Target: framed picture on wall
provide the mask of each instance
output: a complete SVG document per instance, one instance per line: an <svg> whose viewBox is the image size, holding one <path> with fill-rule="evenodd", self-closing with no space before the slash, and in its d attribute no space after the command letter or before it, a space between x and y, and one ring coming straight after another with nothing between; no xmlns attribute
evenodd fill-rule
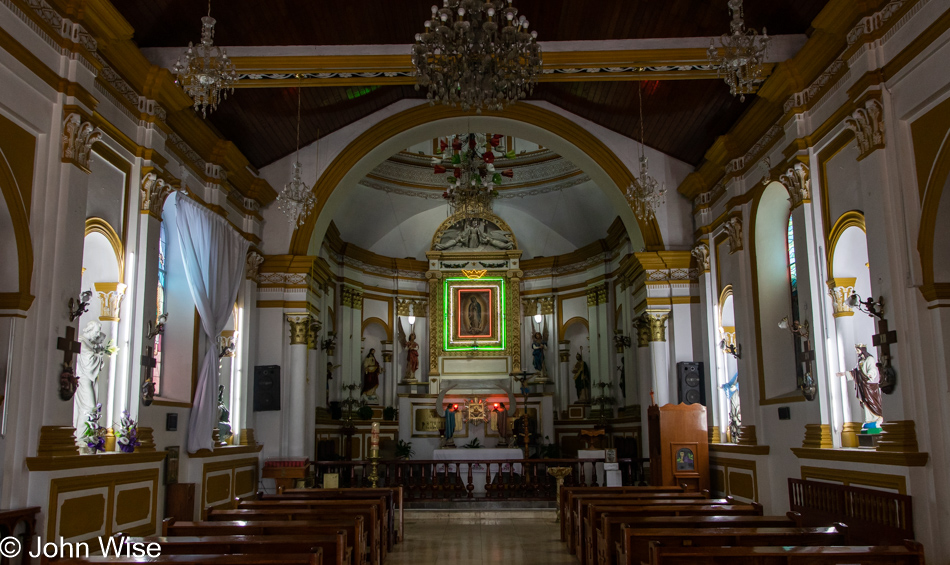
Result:
<svg viewBox="0 0 950 565"><path fill-rule="evenodd" d="M465 278L446 278L444 282L445 309L443 313L444 319L444 350L449 351L504 351L506 347L505 321L504 278L484 278L472 280Z"/></svg>
<svg viewBox="0 0 950 565"><path fill-rule="evenodd" d="M180 454L180 446L171 446L166 448L167 454L165 461L165 484L174 484L178 483Z"/></svg>

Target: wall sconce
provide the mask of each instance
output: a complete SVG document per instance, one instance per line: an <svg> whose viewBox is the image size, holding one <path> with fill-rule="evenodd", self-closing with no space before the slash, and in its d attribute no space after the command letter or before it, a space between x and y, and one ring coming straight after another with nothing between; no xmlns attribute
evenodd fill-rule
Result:
<svg viewBox="0 0 950 565"><path fill-rule="evenodd" d="M802 323L798 322L797 320L790 323L787 315L777 325L782 329L787 330L794 335L797 335L806 340L809 338L810 330L809 322L806 320Z"/></svg>
<svg viewBox="0 0 950 565"><path fill-rule="evenodd" d="M147 329L145 335L146 340L153 340L156 336L164 334L165 326L168 316L167 312L158 317L156 321L149 320Z"/></svg>
<svg viewBox="0 0 950 565"><path fill-rule="evenodd" d="M741 345L737 343L728 343L724 337L719 344L719 348L725 353L732 356L737 360L741 358Z"/></svg>
<svg viewBox="0 0 950 565"><path fill-rule="evenodd" d="M623 335L623 330L618 329L614 331L614 336L613 338L617 353L622 353L624 348L630 347L632 342L630 336Z"/></svg>
<svg viewBox="0 0 950 565"><path fill-rule="evenodd" d="M534 315L534 319L535 323L539 324L542 322L543 318L543 316L539 313L538 313Z"/></svg>
<svg viewBox="0 0 950 565"><path fill-rule="evenodd" d="M78 299L74 298L70 298L68 304L70 322L74 321L84 313L88 312L88 305L92 297L92 293L91 289L86 291L83 291Z"/></svg>
<svg viewBox="0 0 950 565"><path fill-rule="evenodd" d="M866 300L862 302L859 295L854 291L846 300L847 305L852 308L856 308L865 313L880 320L883 319L884 313L884 299L882 295L876 302L870 297Z"/></svg>

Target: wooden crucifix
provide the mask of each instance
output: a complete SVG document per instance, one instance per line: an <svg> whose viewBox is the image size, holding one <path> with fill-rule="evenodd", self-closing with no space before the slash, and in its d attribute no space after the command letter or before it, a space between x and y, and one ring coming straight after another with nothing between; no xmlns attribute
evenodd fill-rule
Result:
<svg viewBox="0 0 950 565"><path fill-rule="evenodd" d="M154 351L152 346L148 346L143 349L143 354L140 361L143 372L142 397L142 402L144 406L148 406L152 403L154 396L154 383L152 377L154 368L158 365L154 357Z"/></svg>
<svg viewBox="0 0 950 565"><path fill-rule="evenodd" d="M523 447L525 460L529 458L529 443L531 435L529 427L527 404L528 393L527 382L534 373L530 373L526 371L522 371L519 373L511 373L510 376L520 383L523 397L522 419L523 439Z"/></svg>
<svg viewBox="0 0 950 565"><path fill-rule="evenodd" d="M880 373L880 388L883 393L888 394L892 394L896 386L896 373L891 364L890 345L897 342L897 335L895 330L889 330L887 320L882 317L876 317L876 328L878 333L872 336L872 344L879 349L879 360L876 364Z"/></svg>
<svg viewBox="0 0 950 565"><path fill-rule="evenodd" d="M803 366L803 380L799 383L799 387L806 399L810 401L815 399L817 392L817 385L812 375L812 364L815 359L815 355L814 351L810 346L810 340L804 338L802 350L797 353L797 362Z"/></svg>
<svg viewBox="0 0 950 565"><path fill-rule="evenodd" d="M60 377L60 385L59 392L61 400L68 401L73 397L78 386L78 382L73 365L73 357L81 352L82 343L75 339L76 335L76 330L71 326L67 326L65 332L65 337L57 337L57 349L64 352L63 359L63 367Z"/></svg>

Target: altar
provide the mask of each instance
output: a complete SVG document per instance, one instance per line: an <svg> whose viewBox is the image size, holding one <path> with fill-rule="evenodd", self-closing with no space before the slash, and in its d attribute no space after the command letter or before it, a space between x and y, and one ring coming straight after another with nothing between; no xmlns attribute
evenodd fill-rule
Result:
<svg viewBox="0 0 950 565"><path fill-rule="evenodd" d="M433 460L450 462L455 461L471 461L475 460L490 461L521 460L524 456L522 449L510 448L440 448L433 451ZM477 495L486 493L486 464L473 464L472 469L474 489L473 493ZM452 464L447 462L449 475L458 472L463 482L467 482L469 463ZM507 473L510 465L502 463L491 463L490 468L491 476L495 477L499 470ZM511 467L512 472L521 474L521 463L513 463ZM436 465L436 473L444 473L444 465Z"/></svg>

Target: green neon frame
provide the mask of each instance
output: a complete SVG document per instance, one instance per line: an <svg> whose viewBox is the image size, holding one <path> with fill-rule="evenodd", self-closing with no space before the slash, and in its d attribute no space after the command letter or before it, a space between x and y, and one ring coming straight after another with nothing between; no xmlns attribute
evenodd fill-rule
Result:
<svg viewBox="0 0 950 565"><path fill-rule="evenodd" d="M489 278L471 279L458 277L444 279L443 286L443 351L506 351L507 347L506 334L506 318L505 283L504 278ZM451 327L448 312L453 298L449 291L451 282L464 282L469 284L460 286L469 286L476 287L487 282L498 283L500 289L499 294L500 314L499 318L500 334L500 344L488 346L454 346L450 345Z"/></svg>

